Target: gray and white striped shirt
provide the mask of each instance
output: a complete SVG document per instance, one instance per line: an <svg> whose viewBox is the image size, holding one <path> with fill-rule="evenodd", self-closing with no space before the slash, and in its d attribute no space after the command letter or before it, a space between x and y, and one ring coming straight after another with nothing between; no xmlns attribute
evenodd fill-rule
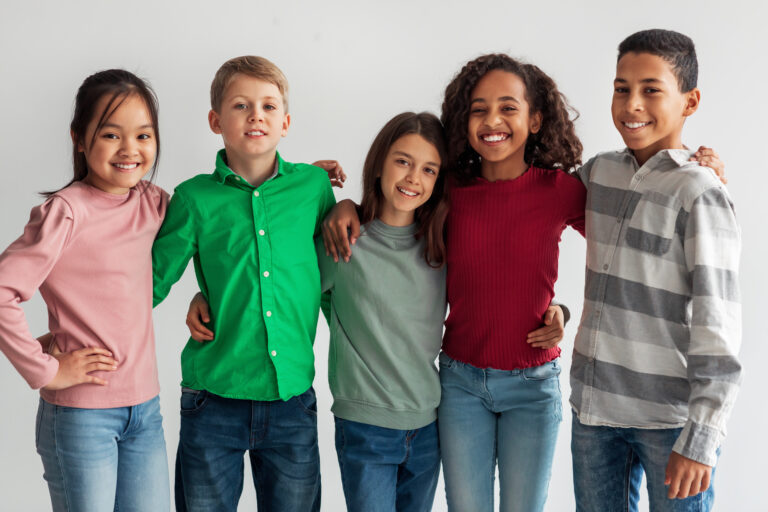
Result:
<svg viewBox="0 0 768 512"><path fill-rule="evenodd" d="M741 304L737 277L740 252L740 231L729 195L711 170L689 161L690 150L661 150L640 167L629 150L601 153L581 167L579 174L588 190L586 208L587 260L584 309L575 342L571 375L571 404L582 424L642 428L683 428L673 450L686 457L711 466L716 463L716 451L725 434L725 422L734 403L741 377L741 366L737 358L741 337Z"/></svg>

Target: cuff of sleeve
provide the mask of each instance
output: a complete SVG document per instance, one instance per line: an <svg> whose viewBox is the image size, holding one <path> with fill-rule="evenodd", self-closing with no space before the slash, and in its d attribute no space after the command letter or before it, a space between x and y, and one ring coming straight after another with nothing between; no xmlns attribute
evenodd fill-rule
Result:
<svg viewBox="0 0 768 512"><path fill-rule="evenodd" d="M46 354L47 360L40 372L37 372L33 375L28 375L24 378L32 389L39 389L50 383L57 374L59 366L58 359Z"/></svg>
<svg viewBox="0 0 768 512"><path fill-rule="evenodd" d="M711 467L715 466L717 459L717 450L724 436L718 429L688 420L673 447L674 451L687 458Z"/></svg>

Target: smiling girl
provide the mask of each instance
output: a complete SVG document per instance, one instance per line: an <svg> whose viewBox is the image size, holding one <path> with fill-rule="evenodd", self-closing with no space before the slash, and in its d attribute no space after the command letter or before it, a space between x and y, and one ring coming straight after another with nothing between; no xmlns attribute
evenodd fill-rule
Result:
<svg viewBox="0 0 768 512"><path fill-rule="evenodd" d="M159 390L152 318L152 277L151 246L162 221L168 201L167 193L142 178L155 173L159 151L157 105L154 93L143 80L124 70L106 70L88 77L78 90L70 134L73 142L74 177L66 187L47 195L45 203L33 209L23 234L0 255L0 348L32 388L42 388L36 428L36 448L41 457L54 511L163 510L169 509L169 484L165 444L158 396ZM32 336L19 303L28 300L38 288L48 307L51 340L46 350Z"/></svg>

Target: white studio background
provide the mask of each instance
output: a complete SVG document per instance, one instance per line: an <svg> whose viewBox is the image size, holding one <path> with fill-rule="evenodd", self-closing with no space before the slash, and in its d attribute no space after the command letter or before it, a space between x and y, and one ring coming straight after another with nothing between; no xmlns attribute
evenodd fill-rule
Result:
<svg viewBox="0 0 768 512"><path fill-rule="evenodd" d="M766 168L763 152L768 111L761 95L768 79L764 55L768 47L766 4L760 1L530 2L394 1L374 3L360 2L158 1L3 1L0 5L0 248L4 248L20 235L31 207L41 202L37 192L61 187L71 177L69 124L76 89L86 75L105 68L124 67L151 81L160 99L162 151L158 184L171 191L176 184L200 172L210 172L222 140L210 132L206 121L209 85L218 66L230 57L245 54L264 55L278 64L290 79L292 126L279 150L291 162L338 158L350 177L347 185L336 197L360 199L360 167L373 136L392 115L407 110L439 111L445 85L466 61L483 53L502 51L535 63L554 78L581 115L576 127L585 147L585 158L601 150L621 148L621 140L612 125L609 111L617 44L636 30L658 27L683 31L696 41L700 63L701 106L684 131L684 140L689 146L713 145L725 161L744 236L742 270L744 381L714 479L719 511L768 511L768 500L762 482L768 414L764 405L765 379L760 373L768 355L759 313L768 280L765 268ZM0 511L42 511L51 508L41 466L33 443L37 397L4 357L0 357ZM191 269L154 313L170 474L178 440L179 354L188 335L184 319L188 301L197 287ZM334 446L327 376L328 329L321 318L315 342L324 510L341 511L344 505ZM569 390L567 370L561 376L565 412L554 463L547 511L565 511L574 509L571 480ZM585 245L580 236L568 231L563 237L557 295L580 317ZM47 314L38 295L24 307L33 333L47 332ZM563 346L563 368L568 369L576 322L569 324ZM247 474L240 510L256 509L251 479ZM433 509L447 510L441 482Z"/></svg>

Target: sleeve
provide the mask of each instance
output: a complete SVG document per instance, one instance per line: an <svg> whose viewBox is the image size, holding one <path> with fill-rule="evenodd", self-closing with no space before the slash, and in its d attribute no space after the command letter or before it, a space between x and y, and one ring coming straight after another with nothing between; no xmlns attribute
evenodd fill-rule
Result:
<svg viewBox="0 0 768 512"><path fill-rule="evenodd" d="M738 271L741 242L740 229L737 223L733 206L725 190L719 186L706 191L695 200L687 217L684 242L685 260L692 284L690 341L687 353L690 389L688 419L673 448L678 454L713 467L717 459L716 451L725 435L726 422L736 398L742 375L741 365L737 357L741 341L741 310Z"/></svg>
<svg viewBox="0 0 768 512"><path fill-rule="evenodd" d="M567 324L571 317L570 309L564 304L560 302L553 298L550 303L550 306L559 306L561 309L563 313L564 321L564 325L568 325Z"/></svg>
<svg viewBox="0 0 768 512"><path fill-rule="evenodd" d="M32 388L36 389L45 386L54 378L58 370L58 360L43 352L41 346L31 333L20 303L29 300L51 272L70 239L74 224L74 216L68 203L62 198L52 197L45 203L33 209L22 236L10 245L0 257L0 349Z"/></svg>
<svg viewBox="0 0 768 512"><path fill-rule="evenodd" d="M579 178L584 186L584 187L588 188L592 168L597 160L598 156L595 156L590 159L580 167L574 171L575 176Z"/></svg>
<svg viewBox="0 0 768 512"><path fill-rule="evenodd" d="M330 325L331 291L334 285L335 275L337 269L338 263L334 262L333 258L325 254L325 248L321 236L315 237L315 245L321 280L321 302L320 307L329 325Z"/></svg>
<svg viewBox="0 0 768 512"><path fill-rule="evenodd" d="M172 286L181 278L191 258L198 250L197 240L196 217L187 202L182 193L177 190L172 197L169 203L164 221L153 244L152 253L153 277L153 307L156 306L166 298Z"/></svg>
<svg viewBox="0 0 768 512"><path fill-rule="evenodd" d="M577 176L564 173L560 178L561 184L558 188L560 192L561 198L560 204L564 207L563 215L564 223L576 230L583 236L585 236L585 220L586 188L582 181L579 180Z"/></svg>
<svg viewBox="0 0 768 512"><path fill-rule="evenodd" d="M320 234L320 227L322 222L336 203L336 200L330 182L324 172L324 178L322 184L323 189L321 193L321 197L319 203L318 215L316 222L315 235Z"/></svg>

